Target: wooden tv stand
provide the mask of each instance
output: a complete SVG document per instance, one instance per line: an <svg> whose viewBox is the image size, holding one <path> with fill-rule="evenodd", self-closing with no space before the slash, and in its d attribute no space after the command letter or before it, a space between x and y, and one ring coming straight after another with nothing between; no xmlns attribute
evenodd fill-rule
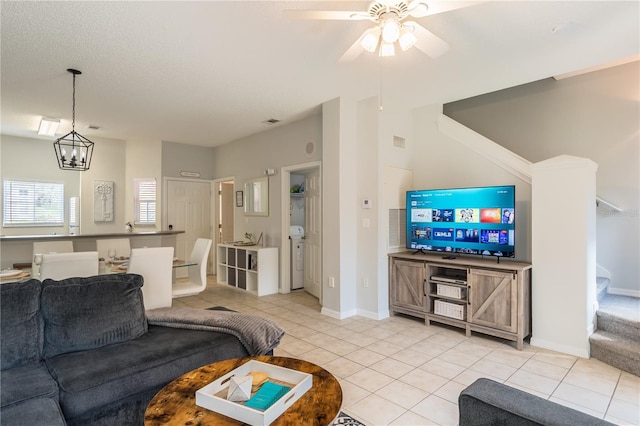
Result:
<svg viewBox="0 0 640 426"><path fill-rule="evenodd" d="M470 336L472 331L490 335L516 342L516 348L522 351L524 339L531 334L531 264L505 260L467 257L457 257L453 259L443 259L450 253L426 254L411 254L413 252L389 253L389 298L391 314L401 313L425 319L425 325L435 322L465 329L466 335Z"/></svg>

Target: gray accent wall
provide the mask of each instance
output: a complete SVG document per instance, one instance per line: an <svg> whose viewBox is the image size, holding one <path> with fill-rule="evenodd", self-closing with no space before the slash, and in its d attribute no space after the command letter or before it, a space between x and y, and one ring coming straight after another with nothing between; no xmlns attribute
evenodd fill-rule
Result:
<svg viewBox="0 0 640 426"><path fill-rule="evenodd" d="M199 173L199 176L191 178L197 178L205 180L212 180L214 176L212 165L213 161L214 149L210 147L206 147L162 141L162 177L190 177L188 176L181 176L181 172Z"/></svg>
<svg viewBox="0 0 640 426"><path fill-rule="evenodd" d="M231 143L213 148L209 168L212 174L211 179L233 177L235 184L235 191L241 191L245 180L264 176L267 168L274 169L277 173L269 178L269 215L264 217L260 216L245 216L242 207L235 207L235 240L243 240L245 232L251 232L257 238L262 232L268 246L279 246L283 243L281 239L281 215L289 212L281 212L281 167L296 165L321 160L322 156L322 119L319 114L309 118L285 125L278 126L258 134L237 140ZM310 155L306 150L308 142L313 142L315 149Z"/></svg>
<svg viewBox="0 0 640 426"><path fill-rule="evenodd" d="M444 113L457 121L534 163L563 154L588 158L598 164L596 191L598 196L622 208L621 213L600 206L597 210L597 263L611 273L610 292L640 297L640 238L640 217L639 213L640 195L640 77L640 62L636 62L560 80L548 79L444 105ZM562 236L558 236L558 257L562 256ZM568 215L572 212L558 212Z"/></svg>

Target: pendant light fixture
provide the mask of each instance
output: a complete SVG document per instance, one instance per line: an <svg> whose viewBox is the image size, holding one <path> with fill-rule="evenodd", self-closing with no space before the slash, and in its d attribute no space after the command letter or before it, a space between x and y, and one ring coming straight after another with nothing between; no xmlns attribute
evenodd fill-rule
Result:
<svg viewBox="0 0 640 426"><path fill-rule="evenodd" d="M54 143L54 148L58 163L60 169L67 170L87 171L90 167L94 144L90 140L75 132L75 83L76 75L81 74L81 71L74 69L67 69L67 71L73 75L73 92L72 115L72 131L58 139Z"/></svg>

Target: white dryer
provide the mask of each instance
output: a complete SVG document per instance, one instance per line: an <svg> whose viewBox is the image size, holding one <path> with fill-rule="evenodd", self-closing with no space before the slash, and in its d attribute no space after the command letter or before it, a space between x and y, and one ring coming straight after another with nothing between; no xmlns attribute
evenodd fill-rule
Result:
<svg viewBox="0 0 640 426"><path fill-rule="evenodd" d="M290 263L290 268L291 288L292 290L304 288L304 227L295 225L291 225L290 228L290 239L291 247L290 252L291 256Z"/></svg>

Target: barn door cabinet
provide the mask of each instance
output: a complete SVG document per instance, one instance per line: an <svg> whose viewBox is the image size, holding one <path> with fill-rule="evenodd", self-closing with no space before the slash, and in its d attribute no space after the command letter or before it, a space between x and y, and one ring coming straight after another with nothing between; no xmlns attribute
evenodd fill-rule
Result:
<svg viewBox="0 0 640 426"><path fill-rule="evenodd" d="M424 287L426 280L426 269L424 263L408 260L397 259L391 263L390 274L390 281L396 283L390 289L390 300L395 312L398 312L418 317L425 319L426 309L426 299Z"/></svg>
<svg viewBox="0 0 640 426"><path fill-rule="evenodd" d="M472 331L487 334L516 342L517 349L522 350L524 339L530 335L531 315L531 264L522 262L504 261L498 263L496 259L477 259L466 257L447 259L434 255L413 254L407 252L389 254L389 297L391 314L400 313L424 319L427 326L432 322L445 324L465 329L467 337Z"/></svg>

